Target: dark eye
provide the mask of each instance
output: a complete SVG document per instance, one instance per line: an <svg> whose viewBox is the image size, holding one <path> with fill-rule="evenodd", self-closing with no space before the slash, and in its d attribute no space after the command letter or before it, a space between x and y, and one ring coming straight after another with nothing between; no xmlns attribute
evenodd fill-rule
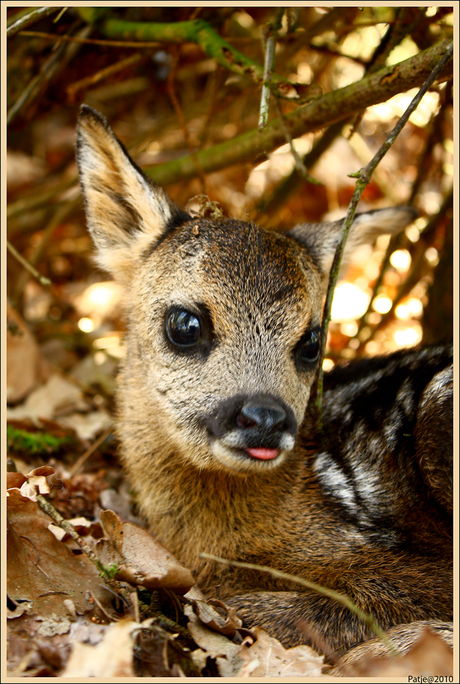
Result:
<svg viewBox="0 0 460 684"><path fill-rule="evenodd" d="M306 331L297 345L295 352L296 358L300 364L304 365L312 364L318 360L320 349L320 329L315 329Z"/></svg>
<svg viewBox="0 0 460 684"><path fill-rule="evenodd" d="M201 339L202 331L202 327L198 316L193 313L186 310L174 309L168 313L166 320L166 332L169 339L173 344L179 347L191 347L197 344Z"/></svg>

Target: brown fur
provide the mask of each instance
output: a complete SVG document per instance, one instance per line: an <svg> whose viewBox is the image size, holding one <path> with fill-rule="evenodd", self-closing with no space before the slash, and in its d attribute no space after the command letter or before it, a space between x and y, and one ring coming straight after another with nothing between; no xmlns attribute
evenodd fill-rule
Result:
<svg viewBox="0 0 460 684"><path fill-rule="evenodd" d="M259 624L288 645L312 641L297 625L306 622L333 651L343 652L372 635L351 612L337 602L260 572L225 567L200 559L200 552L271 566L345 593L363 609L374 614L384 629L414 620L451 620L451 492L451 381L448 373L449 351L434 348L362 362L326 376L324 431L319 436L305 413L316 371L314 347L329 270L342 222L299 226L283 236L240 221L194 219L176 208L166 194L134 165L100 115L84 106L79 122L78 157L89 227L97 247L99 262L124 285L127 323L127 356L120 376L118 429L123 459L151 529L161 542L193 570L202 589L235 605L248 624ZM401 231L415 216L411 208L403 207L358 215L349 234L348 252L379 234ZM165 332L173 309L192 313L200 323L200 338L188 348L178 348ZM252 457L248 449L260 447L280 451L274 458ZM283 429L268 428L268 420L284 415Z"/></svg>

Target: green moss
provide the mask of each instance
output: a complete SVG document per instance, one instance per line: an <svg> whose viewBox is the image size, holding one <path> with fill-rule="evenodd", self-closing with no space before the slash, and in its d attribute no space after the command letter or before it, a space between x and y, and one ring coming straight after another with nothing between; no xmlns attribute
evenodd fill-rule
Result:
<svg viewBox="0 0 460 684"><path fill-rule="evenodd" d="M102 563L101 565L99 574L102 578L106 577L110 579L114 579L118 571L118 565L116 564L111 564L105 567Z"/></svg>
<svg viewBox="0 0 460 684"><path fill-rule="evenodd" d="M73 440L71 436L58 437L46 432L31 432L8 425L7 430L7 443L8 451L12 451L32 455L47 455L59 452L65 447L71 444Z"/></svg>

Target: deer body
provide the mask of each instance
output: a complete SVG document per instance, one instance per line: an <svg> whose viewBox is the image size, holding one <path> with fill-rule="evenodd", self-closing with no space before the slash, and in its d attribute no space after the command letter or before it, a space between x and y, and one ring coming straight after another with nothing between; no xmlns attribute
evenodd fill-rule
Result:
<svg viewBox="0 0 460 684"><path fill-rule="evenodd" d="M78 157L89 227L98 250L99 262L124 285L127 323L127 356L120 376L118 429L124 462L137 492L138 500L155 536L193 571L202 589L235 605L248 624L260 624L288 645L312 641L297 625L303 622L332 649L345 650L371 636L365 625L335 601L260 572L224 567L200 558L200 552L270 566L345 593L363 610L373 613L383 628L419 620L451 620L452 508L452 392L451 349L439 346L341 366L325 376L323 430L319 435L306 410L318 360L322 302L341 223L301 225L283 236L241 221L194 218L176 208L166 194L134 165L101 116L84 106L79 123ZM350 233L349 250L383 232L399 232L413 219L412 209L402 207L358 215Z"/></svg>

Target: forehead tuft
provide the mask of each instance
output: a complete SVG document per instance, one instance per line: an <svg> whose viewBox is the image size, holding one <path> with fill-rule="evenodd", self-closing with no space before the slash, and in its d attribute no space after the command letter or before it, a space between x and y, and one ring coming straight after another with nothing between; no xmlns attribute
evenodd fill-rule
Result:
<svg viewBox="0 0 460 684"><path fill-rule="evenodd" d="M247 319L269 322L272 329L293 325L295 320L302 326L321 305L322 287L320 274L304 248L291 238L246 222L231 219L220 221L193 218L169 232L153 252L152 270L161 269L163 283L169 280L168 291L178 293L191 301L200 302L207 306L216 320L239 321L240 326Z"/></svg>
<svg viewBox="0 0 460 684"><path fill-rule="evenodd" d="M211 281L225 282L229 279L238 284L242 291L248 291L255 295L261 288L265 292L270 291L274 297L284 297L287 289L304 290L306 282L305 264L308 260L302 249L289 238L247 222L230 219L218 222L195 219L182 226L175 234L172 240L176 246L187 246L189 252L200 256L200 266Z"/></svg>

